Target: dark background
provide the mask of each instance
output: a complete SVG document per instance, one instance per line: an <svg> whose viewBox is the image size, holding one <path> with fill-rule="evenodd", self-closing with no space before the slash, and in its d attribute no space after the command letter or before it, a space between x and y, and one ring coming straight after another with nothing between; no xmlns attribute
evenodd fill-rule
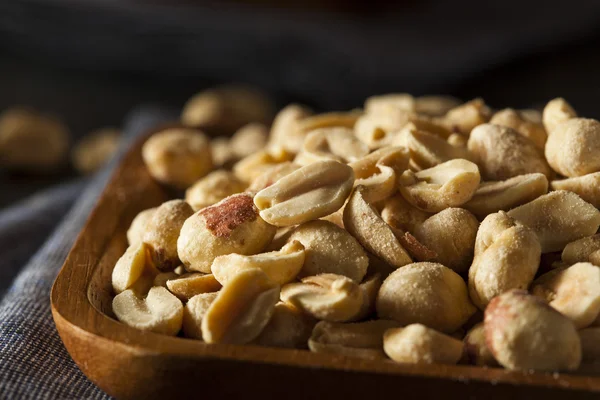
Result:
<svg viewBox="0 0 600 400"><path fill-rule="evenodd" d="M178 109L193 93L210 86L231 81L257 85L272 95L279 107L296 100L321 110L359 107L366 96L399 90L417 95L445 93L467 100L481 95L491 107L541 107L552 97L563 96L584 116L600 118L599 102L600 88L600 1L522 1L508 0L493 2L466 0L444 1L304 1L138 2L124 1L6 0L0 3L0 110L15 105L26 105L60 115L69 126L75 138L101 126L120 126L126 114L137 105L152 103ZM73 171L65 171L55 176L37 177L0 173L0 208L38 189L74 177Z"/></svg>

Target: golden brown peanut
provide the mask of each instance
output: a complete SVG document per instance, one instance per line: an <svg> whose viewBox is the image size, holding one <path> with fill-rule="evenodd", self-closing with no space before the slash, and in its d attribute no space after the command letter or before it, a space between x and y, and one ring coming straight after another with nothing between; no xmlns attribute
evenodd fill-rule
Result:
<svg viewBox="0 0 600 400"><path fill-rule="evenodd" d="M214 167L221 167L235 159L234 155L229 143L229 139L224 137L218 137L211 140L210 144L213 163Z"/></svg>
<svg viewBox="0 0 600 400"><path fill-rule="evenodd" d="M186 202L196 211L214 204L231 195L242 192L246 189L246 184L240 180L231 172L223 170L217 170L210 173L195 183L186 190L185 197Z"/></svg>
<svg viewBox="0 0 600 400"><path fill-rule="evenodd" d="M199 294L212 292L216 292L221 289L221 285L212 274L192 273L188 273L166 281L166 285L169 291L175 295L181 300L186 301Z"/></svg>
<svg viewBox="0 0 600 400"><path fill-rule="evenodd" d="M243 158L263 149L267 144L269 132L268 128L262 123L253 122L243 126L234 133L229 142L229 145L234 156L239 159Z"/></svg>
<svg viewBox="0 0 600 400"><path fill-rule="evenodd" d="M392 230L381 218L375 209L364 198L365 187L361 186L357 186L353 192L344 210L343 220L346 230L357 239L360 244L367 250L382 259L389 264L397 268L408 264L413 261L400 243Z"/></svg>
<svg viewBox="0 0 600 400"><path fill-rule="evenodd" d="M258 269L243 270L228 282L220 291L215 299L211 304L202 319L201 326L203 340L208 343L220 343L243 344L254 340L268 323L273 314L275 305L279 299L280 287L270 280L265 273Z"/></svg>
<svg viewBox="0 0 600 400"><path fill-rule="evenodd" d="M421 210L408 203L401 195L397 195L386 200L385 200L381 215L382 219L391 227L397 230L413 232L426 220L432 215Z"/></svg>
<svg viewBox="0 0 600 400"><path fill-rule="evenodd" d="M191 298L186 304L183 311L183 320L182 325L185 336L190 338L202 340L202 321L209 307L218 295L218 292L207 293L199 294Z"/></svg>
<svg viewBox="0 0 600 400"><path fill-rule="evenodd" d="M147 244L150 250L151 258L156 267L162 271L172 270L176 267L181 264L178 254L177 247L177 243L181 228L188 217L194 213L192 209L184 200L172 200L164 203L154 211L152 217L146 225L146 230L143 237L143 241Z"/></svg>
<svg viewBox="0 0 600 400"><path fill-rule="evenodd" d="M130 246L117 262L112 272L112 286L115 293L118 294L132 287L140 278L144 272L145 269L152 269L147 260L148 258L148 249L145 243L140 242L140 243Z"/></svg>
<svg viewBox="0 0 600 400"><path fill-rule="evenodd" d="M550 178L552 172L542 153L531 140L508 127L490 124L483 124L472 130L468 143L468 148L472 155L475 162L479 165L482 177L486 180L505 180L520 175L532 173L541 173Z"/></svg>
<svg viewBox="0 0 600 400"><path fill-rule="evenodd" d="M345 163L355 161L367 155L370 152L368 146L355 137L352 129L341 127L331 127L327 128L320 128L310 131L307 135L304 142L302 150L295 159L295 163L303 166L315 162L327 160L332 160Z"/></svg>
<svg viewBox="0 0 600 400"><path fill-rule="evenodd" d="M471 264L479 222L469 211L459 208L448 208L432 216L421 224L414 232L415 238L430 250L437 254L432 260L440 263L450 268L459 273L466 272Z"/></svg>
<svg viewBox="0 0 600 400"><path fill-rule="evenodd" d="M204 176L211 170L213 166L210 143L207 137L203 133L192 129L172 128L153 134L144 144L142 150L142 156L151 176L159 182L173 186L180 189L185 189Z"/></svg>
<svg viewBox="0 0 600 400"><path fill-rule="evenodd" d="M152 218L155 212L158 207L147 209L139 212L133 220L127 232L127 237L129 245L133 245L142 242L144 234L146 231L146 227Z"/></svg>
<svg viewBox="0 0 600 400"><path fill-rule="evenodd" d="M120 131L113 128L104 128L93 132L81 139L71 151L71 159L74 166L77 171L83 174L90 174L100 169L112 156L118 148L120 139Z"/></svg>
<svg viewBox="0 0 600 400"><path fill-rule="evenodd" d="M585 237L567 244L563 250L561 257L562 261L567 265L572 265L579 262L591 262L596 265L600 265L592 261L592 256L596 254L596 252L600 251L600 234L596 234L591 236Z"/></svg>
<svg viewBox="0 0 600 400"><path fill-rule="evenodd" d="M441 96L423 96L417 97L414 101L414 110L418 113L433 117L437 117L442 116L452 109L459 106L461 103L458 99L448 96Z"/></svg>
<svg viewBox="0 0 600 400"><path fill-rule="evenodd" d="M555 191L548 194L541 196L534 200L508 212L510 216L521 223L530 227L537 235L541 245L543 253L549 252L560 251L569 243L576 240L596 233L600 224L600 212L590 204L584 201L574 193L566 191Z"/></svg>
<svg viewBox="0 0 600 400"><path fill-rule="evenodd" d="M529 118L527 113L524 114L516 110L509 108L498 111L494 114L490 121L490 124L499 125L511 128L517 132L531 140L539 149L544 149L547 138L547 133L541 121L533 121Z"/></svg>
<svg viewBox="0 0 600 400"><path fill-rule="evenodd" d="M280 163L273 166L254 179L248 188L248 191L256 193L270 186L276 182L280 179L301 168L301 166L292 162L286 161L287 162Z"/></svg>
<svg viewBox="0 0 600 400"><path fill-rule="evenodd" d="M546 105L543 111L543 124L548 134L551 135L556 127L566 121L577 117L577 114L571 106L562 98L555 98Z"/></svg>
<svg viewBox="0 0 600 400"><path fill-rule="evenodd" d="M452 146L446 140L428 132L416 130L411 130L407 136L407 146L410 151L411 158L419 167L424 169L433 167L452 159L469 159L470 155L467 149L463 147Z"/></svg>
<svg viewBox="0 0 600 400"><path fill-rule="evenodd" d="M133 290L127 290L115 296L112 303L113 310L118 320L131 327L142 330L174 336L179 332L182 326L183 310L183 306L180 300L163 287L153 287L144 299L140 299Z"/></svg>
<svg viewBox="0 0 600 400"><path fill-rule="evenodd" d="M555 127L553 132L549 138L545 148L545 154L549 164L555 171L566 177L577 177L600 171L600 122L593 119L573 118Z"/></svg>
<svg viewBox="0 0 600 400"><path fill-rule="evenodd" d="M317 129L324 128L340 127L347 128L353 128L358 118L362 115L362 111L358 110L354 110L347 112L330 112L313 115L308 116L299 121L298 126L299 130L305 132L310 132Z"/></svg>
<svg viewBox="0 0 600 400"><path fill-rule="evenodd" d="M459 328L474 314L476 309L471 303L468 297L466 284L458 274L441 264L425 262L420 262L407 265L398 269L385 279L379 292L376 308L379 318L392 319L403 325L420 323L437 330L448 333L454 332Z"/></svg>
<svg viewBox="0 0 600 400"><path fill-rule="evenodd" d="M545 274L536 279L532 284L531 293L544 299L555 309L573 321L577 329L585 328L594 322L600 312L600 267L585 262L581 262L568 267L556 269Z"/></svg>
<svg viewBox="0 0 600 400"><path fill-rule="evenodd" d="M398 322L387 320L375 320L371 321L354 323L339 323L323 321L316 324L308 341L308 346L312 352L341 355L367 359L385 359L386 357L383 351L383 336L385 331L399 326Z"/></svg>
<svg viewBox="0 0 600 400"><path fill-rule="evenodd" d="M600 208L600 172L594 172L583 176L559 180L555 180L550 183L553 190L565 190L573 192L580 196L584 200L597 208Z"/></svg>
<svg viewBox="0 0 600 400"><path fill-rule="evenodd" d="M434 260L438 255L437 253L426 246L417 239L409 232L403 232L399 230L392 228L394 233L403 247L408 253L414 261L427 261Z"/></svg>
<svg viewBox="0 0 600 400"><path fill-rule="evenodd" d="M526 289L533 280L540 264L541 248L535 233L527 227L519 224L503 211L487 216L481 224L477 233L473 263L469 270L468 282L470 298L479 309L484 310L491 299L512 289Z"/></svg>
<svg viewBox="0 0 600 400"><path fill-rule="evenodd" d="M491 115L491 111L485 104L482 99L477 98L451 109L442 117L440 122L454 132L463 134L468 136L473 129L477 126L488 122Z"/></svg>
<svg viewBox="0 0 600 400"><path fill-rule="evenodd" d="M273 314L268 323L257 338L251 343L258 345L272 347L305 349L310 336L315 325L316 321L288 303L280 302L275 305Z"/></svg>
<svg viewBox="0 0 600 400"><path fill-rule="evenodd" d="M294 155L281 147L271 147L271 148L259 151L244 158L237 162L233 167L234 174L241 180L245 182L250 183L269 170L278 165L292 160L293 156Z"/></svg>
<svg viewBox="0 0 600 400"><path fill-rule="evenodd" d="M434 167L417 172L407 171L402 175L399 190L407 201L421 210L434 213L449 207L459 207L471 199L480 184L480 176L478 168L474 163L461 159L456 159L445 162Z"/></svg>
<svg viewBox="0 0 600 400"><path fill-rule="evenodd" d="M492 213L499 211L506 211L529 202L547 193L548 191L548 180L545 175L538 173L521 175L502 181L481 182L479 187L473 197L462 206L471 212L481 219Z"/></svg>
<svg viewBox="0 0 600 400"><path fill-rule="evenodd" d="M363 309L363 305L366 300L358 284L347 277L334 274L319 274L321 275L307 277L302 279L302 283L291 283L282 287L281 292L281 300L291 304L316 319L334 322L341 322L353 320Z"/></svg>
<svg viewBox="0 0 600 400"><path fill-rule="evenodd" d="M578 333L573 323L566 317L555 310L538 297L532 296L521 290L512 290L493 299L485 311L484 326L487 344L495 359L504 367L511 370L532 370L547 371L574 370L578 368L581 360L581 345Z"/></svg>
<svg viewBox="0 0 600 400"><path fill-rule="evenodd" d="M67 127L53 117L40 114L26 109L13 108L6 110L0 114L0 166L9 169L43 173L55 170L65 164L69 145L69 132Z"/></svg>
<svg viewBox="0 0 600 400"><path fill-rule="evenodd" d="M436 331L421 324L412 324L402 328L393 328L385 331L383 339L383 347L386 354L393 360L400 363L421 364L456 364L462 356L464 347L463 342L452 337Z"/></svg>
<svg viewBox="0 0 600 400"><path fill-rule="evenodd" d="M484 366L489 366L493 367L498 366L498 364L488 347L486 342L484 324L482 323L478 323L468 332L464 339L465 349L468 362L473 365Z"/></svg>
<svg viewBox="0 0 600 400"><path fill-rule="evenodd" d="M391 93L382 95L372 96L366 99L364 104L365 112L371 114L391 114L397 112L398 110L407 111L414 111L415 105L415 100L412 95L405 93Z"/></svg>
<svg viewBox="0 0 600 400"><path fill-rule="evenodd" d="M298 276L305 277L328 273L346 276L357 283L361 282L367 271L368 263L368 258L365 251L353 236L343 229L328 221L318 220L302 224L295 229L289 237L288 242L298 241L305 247L305 259L304 264Z"/></svg>
<svg viewBox="0 0 600 400"><path fill-rule="evenodd" d="M210 269L217 281L224 285L237 274L243 270L257 268L265 272L270 279L279 285L285 284L294 280L303 266L305 259L305 250L303 245L299 242L294 240L284 246L281 250L249 256L234 254L223 255L215 258Z"/></svg>
<svg viewBox="0 0 600 400"><path fill-rule="evenodd" d="M256 194L253 202L260 211L260 216L267 222L276 226L286 226L299 224L326 216L341 208L351 191L354 180L354 174L352 168L344 164L334 161L321 161L306 166L282 178L275 183Z"/></svg>
<svg viewBox="0 0 600 400"><path fill-rule="evenodd" d="M372 149L376 149L395 144L397 134L414 116L414 112L399 110L393 113L366 113L357 120L354 128L356 136L365 143Z"/></svg>
<svg viewBox="0 0 600 400"><path fill-rule="evenodd" d="M281 110L276 116L271 127L270 139L269 146L281 146L286 150L292 153L298 153L302 148L306 136L308 132L300 129L300 122L313 114L311 110L303 106L296 104L290 104Z"/></svg>
<svg viewBox="0 0 600 400"><path fill-rule="evenodd" d="M360 285L360 290L362 294L363 300L362 306L360 310L357 315L353 318L354 321L358 321L366 318L370 316L375 312L376 306L376 299L380 288L382 283L382 278L380 273L375 273L367 278Z"/></svg>
<svg viewBox="0 0 600 400"><path fill-rule="evenodd" d="M243 193L227 197L213 206L207 207L195 213L186 220L181 229L177 243L177 249L179 257L188 270L209 273L213 261L217 256L234 253L245 255L259 253L270 243L277 229L262 219L253 203L252 196L247 193Z"/></svg>
<svg viewBox="0 0 600 400"><path fill-rule="evenodd" d="M583 329L578 332L580 337L581 342L582 356L582 363L586 364L589 363L597 364L600 359L600 328L595 327Z"/></svg>
<svg viewBox="0 0 600 400"><path fill-rule="evenodd" d="M269 123L273 110L273 105L266 95L254 88L238 85L226 85L201 92L190 98L184 105L181 120L185 125L195 127L208 127L228 132L232 132L249 123L254 122Z"/></svg>

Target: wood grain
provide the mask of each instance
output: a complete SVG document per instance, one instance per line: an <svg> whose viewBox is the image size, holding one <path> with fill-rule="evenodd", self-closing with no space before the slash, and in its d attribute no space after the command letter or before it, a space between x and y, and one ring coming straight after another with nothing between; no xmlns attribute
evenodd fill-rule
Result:
<svg viewBox="0 0 600 400"><path fill-rule="evenodd" d="M54 284L51 295L52 313L59 333L67 349L81 370L95 383L109 394L120 399L154 399L184 396L201 397L205 396L236 397L261 396L290 399L323 398L365 399L382 395L427 399L527 399L539 396L545 399L563 398L578 399L600 397L600 377L576 375L512 372L494 368L435 365L428 366L396 364L390 361L369 361L296 350L275 349L255 346L209 345L199 341L144 332L125 326L114 319L110 307L112 299L110 276L114 264L126 248L126 231L133 217L141 210L158 205L169 198L169 194L153 181L146 172L140 154L142 138L129 152L109 183L79 236Z"/></svg>

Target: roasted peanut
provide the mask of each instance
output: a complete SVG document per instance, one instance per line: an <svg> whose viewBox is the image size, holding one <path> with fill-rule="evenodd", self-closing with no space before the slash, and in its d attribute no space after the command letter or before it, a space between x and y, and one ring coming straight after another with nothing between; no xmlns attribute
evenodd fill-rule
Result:
<svg viewBox="0 0 600 400"><path fill-rule="evenodd" d="M312 352L332 354L367 359L385 359L386 355L383 351L383 336L385 331L399 326L398 322L387 320L375 320L371 321L354 323L339 323L323 321L316 324L308 341L309 348Z"/></svg>
<svg viewBox="0 0 600 400"><path fill-rule="evenodd" d="M509 108L498 111L494 114L490 120L490 124L499 125L511 128L517 132L531 140L538 148L543 150L547 139L547 133L541 121L535 121L530 119L527 113L522 113L516 110Z"/></svg>
<svg viewBox="0 0 600 400"><path fill-rule="evenodd" d="M462 207L470 211L481 219L492 213L499 211L506 211L531 201L547 193L548 191L548 180L545 175L538 173L521 175L502 181L481 182L479 187L471 199L466 203Z"/></svg>
<svg viewBox="0 0 600 400"><path fill-rule="evenodd" d="M488 347L486 341L484 325L482 322L474 326L467 334L464 339L465 349L467 359L470 364L481 366L498 366L498 364Z"/></svg>
<svg viewBox="0 0 600 400"><path fill-rule="evenodd" d="M183 306L180 300L163 287L153 287L148 293L145 299L140 299L133 290L127 290L115 296L112 303L113 310L118 320L129 326L142 330L174 336L179 332L182 326L183 310Z"/></svg>
<svg viewBox="0 0 600 400"><path fill-rule="evenodd" d="M346 112L330 112L313 115L308 116L299 121L298 126L299 130L305 132L310 132L322 128L331 128L336 127L353 128L358 118L362 115L362 111L357 110Z"/></svg>
<svg viewBox="0 0 600 400"><path fill-rule="evenodd" d="M449 129L454 132L463 134L468 136L473 129L479 125L486 123L490 119L491 113L490 109L485 104L482 99L477 98L449 110L444 116L440 118L440 122Z"/></svg>
<svg viewBox="0 0 600 400"><path fill-rule="evenodd" d="M513 290L494 298L485 310L484 326L487 344L495 359L505 368L513 370L534 370L547 371L574 370L578 368L581 360L581 342L575 326L570 320L548 305L541 299L535 296L528 295L525 291Z"/></svg>
<svg viewBox="0 0 600 400"><path fill-rule="evenodd" d="M475 162L479 165L482 177L486 180L505 180L520 175L532 173L541 173L548 177L552 176L551 171L542 153L531 140L508 127L490 124L483 124L473 129L468 142L468 148L472 155Z"/></svg>
<svg viewBox="0 0 600 400"><path fill-rule="evenodd" d="M127 232L127 237L129 245L133 245L142 242L144 234L145 234L147 225L152 218L157 207L152 208L148 209L139 212L133 220Z"/></svg>
<svg viewBox="0 0 600 400"><path fill-rule="evenodd" d="M455 147L463 148L467 148L468 144L468 137L465 135L457 133L452 133L447 139L447 143Z"/></svg>
<svg viewBox="0 0 600 400"><path fill-rule="evenodd" d="M228 197L213 206L207 207L195 213L186 220L181 229L177 243L177 250L181 260L188 270L210 273L213 260L218 256L227 254L236 253L245 255L258 253L268 245L275 234L276 228L262 219L253 203L252 196L246 193L242 193Z"/></svg>
<svg viewBox="0 0 600 400"><path fill-rule="evenodd" d="M382 219L391 227L397 230L413 232L426 220L432 215L421 210L408 203L402 195L397 195L385 200L381 214Z"/></svg>
<svg viewBox="0 0 600 400"><path fill-rule="evenodd" d="M407 171L402 175L399 190L407 201L421 210L429 212L438 212L449 207L458 207L470 200L479 186L480 178L478 167L472 162L461 159L457 159L443 163L431 168L417 172Z"/></svg>
<svg viewBox="0 0 600 400"><path fill-rule="evenodd" d="M573 192L580 196L584 200L597 208L600 208L600 172L594 172L583 176L559 180L555 180L550 183L553 190L565 190Z"/></svg>
<svg viewBox="0 0 600 400"><path fill-rule="evenodd" d="M301 168L301 166L292 162L287 161L273 166L254 179L248 188L248 191L253 192L258 192L270 186L276 182L280 179Z"/></svg>
<svg viewBox="0 0 600 400"><path fill-rule="evenodd" d="M177 277L181 276L174 271L168 271L170 272L166 272L158 273L154 278L151 286L156 287L162 287L167 288L167 283L169 280L179 278Z"/></svg>
<svg viewBox="0 0 600 400"><path fill-rule="evenodd" d="M433 117L437 117L442 116L452 109L459 106L461 103L458 99L448 96L419 96L414 101L414 110L418 113Z"/></svg>
<svg viewBox="0 0 600 400"><path fill-rule="evenodd" d="M270 280L265 273L258 269L251 269L242 271L226 283L209 307L201 321L202 339L208 343L222 343L243 344L254 340L268 323L273 314L275 305L279 299L280 287Z"/></svg>
<svg viewBox="0 0 600 400"><path fill-rule="evenodd" d="M231 195L242 192L246 189L246 184L237 178L235 174L224 170L218 170L210 173L195 183L185 191L185 199L195 211L212 205Z"/></svg>
<svg viewBox="0 0 600 400"><path fill-rule="evenodd" d="M315 325L316 321L293 306L287 303L280 302L275 305L273 314L268 323L257 338L252 341L252 344L271 347L305 349L310 336Z"/></svg>
<svg viewBox="0 0 600 400"><path fill-rule="evenodd" d="M184 308L183 313L183 319L182 326L185 336L190 338L202 340L202 321L207 311L212 303L218 295L218 292L213 292L209 293L204 293L196 295L188 300Z"/></svg>
<svg viewBox="0 0 600 400"><path fill-rule="evenodd" d="M272 185L260 191L254 198L254 203L260 211L260 216L269 223L278 226L286 226L299 224L326 216L342 207L352 188L354 181L354 174L352 169L346 165L335 161L321 161L306 166L282 178Z"/></svg>
<svg viewBox="0 0 600 400"><path fill-rule="evenodd" d="M476 309L469 300L466 285L460 276L450 269L440 264L425 262L420 262L407 265L398 269L385 279L379 292L376 307L379 318L392 319L403 325L415 323L420 323L437 330L449 333L456 331L474 314Z"/></svg>
<svg viewBox="0 0 600 400"><path fill-rule="evenodd" d="M300 122L304 119L312 115L312 111L305 107L297 104L291 104L282 109L276 116L274 120L271 128L269 146L280 146L292 153L297 153L301 151L305 138L308 132L300 129Z"/></svg>
<svg viewBox="0 0 600 400"><path fill-rule="evenodd" d="M246 125L237 130L230 140L229 145L234 156L239 159L243 158L261 150L267 145L268 136L269 132L267 127L263 124L254 122Z"/></svg>
<svg viewBox="0 0 600 400"><path fill-rule="evenodd" d="M152 217L146 225L146 230L143 237L143 241L148 245L151 257L156 267L163 271L171 270L181 264L178 254L177 245L178 238L182 227L187 218L193 214L192 208L185 202L181 200L172 200L164 203L154 211Z"/></svg>
<svg viewBox="0 0 600 400"><path fill-rule="evenodd" d="M563 250L561 257L562 261L567 265L572 265L579 262L590 262L593 264L600 266L600 256L600 234L596 234L575 241L567 244Z"/></svg>
<svg viewBox="0 0 600 400"><path fill-rule="evenodd" d="M468 211L460 208L448 208L434 215L429 218L416 228L414 235L418 241L436 254L432 260L440 263L450 268L459 273L466 272L472 261L479 221Z"/></svg>
<svg viewBox="0 0 600 400"><path fill-rule="evenodd" d="M470 296L472 301L482 311L493 298L512 289L526 289L532 281L540 264L541 248L535 233L529 228L519 224L504 212L499 212L490 215L484 219L479 228L476 239L473 263L469 269L468 282Z"/></svg>
<svg viewBox="0 0 600 400"><path fill-rule="evenodd" d="M272 147L270 148L253 153L237 162L233 167L234 174L241 180L245 182L250 183L269 170L278 165L292 160L293 156L294 155L281 147Z"/></svg>
<svg viewBox="0 0 600 400"><path fill-rule="evenodd" d="M139 243L129 247L116 263L112 273L112 286L115 293L118 294L133 287L142 276L146 270L154 270L148 262L148 249L145 243Z"/></svg>
<svg viewBox="0 0 600 400"><path fill-rule="evenodd" d="M386 354L393 360L400 363L423 364L456 364L462 356L464 347L463 342L452 337L436 331L421 324L412 324L402 328L393 328L385 331L383 339L383 347Z"/></svg>
<svg viewBox="0 0 600 400"><path fill-rule="evenodd" d="M376 309L376 299L380 288L382 283L382 278L380 273L375 273L367 278L364 282L360 284L360 289L363 299L362 307L361 308L357 315L354 316L352 320L355 321L361 320L368 317L374 313Z"/></svg>
<svg viewBox="0 0 600 400"><path fill-rule="evenodd" d="M192 273L188 273L183 275L167 280L166 285L169 291L175 295L180 299L184 301L188 300L196 295L204 293L215 292L221 289L221 285L212 274Z"/></svg>
<svg viewBox="0 0 600 400"><path fill-rule="evenodd" d="M366 113L357 120L354 128L356 136L365 143L372 149L376 149L393 144L399 131L414 117L414 113L408 111L398 110L393 113Z"/></svg>
<svg viewBox="0 0 600 400"><path fill-rule="evenodd" d="M600 224L600 212L594 207L572 192L564 191L555 191L548 194L541 196L534 200L508 212L508 215L525 225L529 226L537 235L544 253L548 252L561 251L569 243L576 240L596 233Z"/></svg>
<svg viewBox="0 0 600 400"><path fill-rule="evenodd" d="M367 155L370 152L368 146L355 137L352 129L340 127L332 127L328 128L321 128L310 131L306 137L301 151L295 159L295 163L302 165L307 165L315 162L327 160L332 160L346 163L355 161Z"/></svg>
<svg viewBox="0 0 600 400"><path fill-rule="evenodd" d="M543 124L548 134L551 135L556 127L564 122L577 117L577 114L571 106L562 98L557 98L550 101L545 107L543 111Z"/></svg>
<svg viewBox="0 0 600 400"><path fill-rule="evenodd" d="M408 134L406 140L407 147L410 151L411 160L418 166L423 169L430 168L443 163L452 159L469 159L470 155L467 149L463 147L453 146L443 139L433 134L424 131L416 130L411 130Z"/></svg>
<svg viewBox="0 0 600 400"><path fill-rule="evenodd" d="M549 164L557 172L568 177L576 177L600 171L600 122L592 119L576 118L572 118L554 128L554 132L550 136L546 145L545 154Z"/></svg>
<svg viewBox="0 0 600 400"><path fill-rule="evenodd" d="M119 145L120 137L120 131L113 128L104 128L93 132L83 138L76 144L71 153L71 159L74 166L81 174L90 174L100 169L112 156L116 151Z"/></svg>

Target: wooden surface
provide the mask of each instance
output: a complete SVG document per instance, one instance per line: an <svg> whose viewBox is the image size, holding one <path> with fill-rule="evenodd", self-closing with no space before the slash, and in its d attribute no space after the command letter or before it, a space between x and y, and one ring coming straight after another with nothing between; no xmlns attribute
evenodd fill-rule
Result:
<svg viewBox="0 0 600 400"><path fill-rule="evenodd" d="M112 296L110 277L113 266L126 248L126 230L136 213L146 208L157 206L170 196L147 175L140 156L141 141L130 151L108 185L78 238L54 284L51 295L52 313L59 333L67 349L81 370L95 383L109 394L120 399L142 399L216 396L220 398L255 397L294 399L321 398L367 399L385 395L403 398L438 399L492 399L567 398L571 399L596 398L600 397L600 377L553 374L512 372L493 368L436 365L424 366L396 364L390 361L369 361L296 350L286 350L253 346L209 345L199 341L144 332L125 326L114 319L110 307Z"/></svg>

